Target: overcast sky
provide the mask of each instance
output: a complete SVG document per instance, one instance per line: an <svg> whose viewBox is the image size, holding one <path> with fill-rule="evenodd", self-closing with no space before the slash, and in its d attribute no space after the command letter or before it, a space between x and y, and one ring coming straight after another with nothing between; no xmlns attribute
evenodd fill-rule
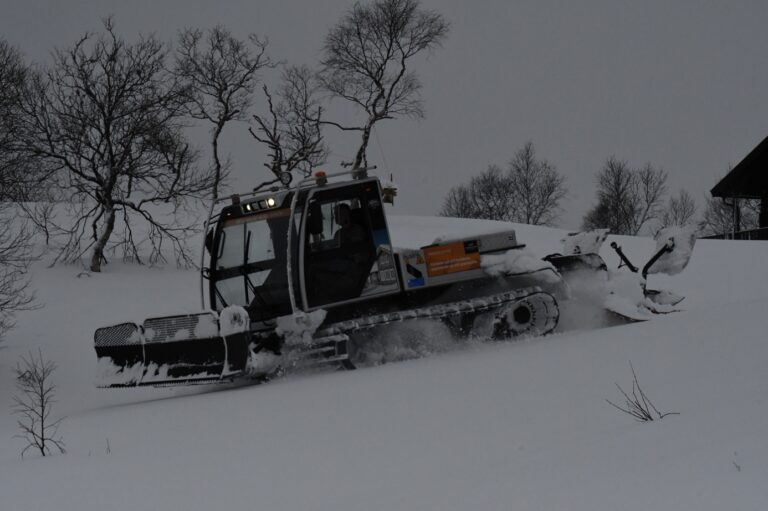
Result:
<svg viewBox="0 0 768 511"><path fill-rule="evenodd" d="M763 1L482 0L423 0L423 6L440 11L451 23L451 32L443 47L417 64L426 105L426 119L384 121L377 127L368 161L379 166L379 175L392 173L400 188L396 212L404 214L436 214L449 187L463 182L493 163L504 165L526 141L533 141L539 156L548 159L566 176L570 193L560 224L575 229L594 198L594 174L612 154L638 167L648 161L669 171L671 191L687 187L700 203L717 180L768 134L768 29L768 2ZM184 26L207 28L219 22L242 38L251 32L270 38L270 55L293 64L316 65L325 33L352 3L348 0L187 0L121 1L69 0L2 0L0 35L23 51L27 59L47 64L52 47L71 45L85 30L100 30L102 17L113 14L118 32L128 39L151 32L170 42ZM247 189L268 177L261 148L250 139L246 123L229 127L223 147L231 153L236 186ZM331 169L352 157L357 140L352 135L327 132L333 151L327 167Z"/></svg>

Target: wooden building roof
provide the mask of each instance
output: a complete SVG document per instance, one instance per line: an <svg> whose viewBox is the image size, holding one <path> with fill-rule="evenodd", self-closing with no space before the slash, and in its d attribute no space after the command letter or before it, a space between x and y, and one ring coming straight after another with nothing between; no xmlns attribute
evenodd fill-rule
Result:
<svg viewBox="0 0 768 511"><path fill-rule="evenodd" d="M754 148L754 149L711 189L712 197L735 198L749 198L754 199L768 197L768 136Z"/></svg>

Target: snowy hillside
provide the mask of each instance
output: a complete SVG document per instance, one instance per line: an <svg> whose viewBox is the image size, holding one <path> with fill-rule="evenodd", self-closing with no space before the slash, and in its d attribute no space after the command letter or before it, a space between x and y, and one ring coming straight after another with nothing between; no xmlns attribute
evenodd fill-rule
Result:
<svg viewBox="0 0 768 511"><path fill-rule="evenodd" d="M768 257L768 243L699 240L688 268L676 277L651 276L651 282L685 295L685 311L646 322L593 330L571 330L542 338L505 343L476 343L424 358L355 371L295 375L266 385L222 388L102 390L94 388L93 332L98 327L129 319L199 310L197 273L110 263L103 274L78 277L75 267L34 265L33 284L44 309L18 314L18 325L0 345L0 510L150 510L154 509L385 510L565 509L570 510L764 510L768 501L768 319L768 280L763 270ZM15 419L9 412L14 389L12 368L19 356L38 348L58 364L56 415L67 415L61 429L68 453L48 458L18 458L23 443L15 438ZM391 217L394 244L405 247L429 244L434 238L497 229L499 223L424 217ZM637 423L605 402L622 400L615 383L631 389L630 360L645 391L661 412L678 412L655 423ZM541 256L558 250L563 231L515 225L519 241ZM648 258L655 247L651 239L613 237L637 262ZM606 244L601 254L612 268L618 261ZM422 335L447 336L441 328L425 326ZM412 335L399 329L392 336Z"/></svg>

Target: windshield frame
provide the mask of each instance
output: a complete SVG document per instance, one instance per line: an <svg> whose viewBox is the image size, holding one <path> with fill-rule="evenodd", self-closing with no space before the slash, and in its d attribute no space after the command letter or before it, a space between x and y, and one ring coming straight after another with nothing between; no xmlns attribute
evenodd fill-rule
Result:
<svg viewBox="0 0 768 511"><path fill-rule="evenodd" d="M213 246L210 275L210 300L216 310L220 310L229 305L238 305L248 308L255 303L266 309L273 308L262 296L261 288L269 281L271 288L287 286L287 279L282 278L286 264L287 251L286 246L290 212L290 208L282 208L252 214L219 219ZM244 227L235 250L242 253L225 258L227 247L227 235L232 236L232 228L240 225ZM255 229L249 229L249 225L268 225L263 234L268 234L269 238L262 241L253 240L254 233L259 234ZM258 251L259 260L253 258L253 243L262 243L271 247ZM226 267L219 264L222 259L226 260ZM264 236L258 236L257 240L262 240ZM261 257L268 254L272 256L268 258ZM243 279L239 284L236 279ZM279 222L268 222L275 219Z"/></svg>

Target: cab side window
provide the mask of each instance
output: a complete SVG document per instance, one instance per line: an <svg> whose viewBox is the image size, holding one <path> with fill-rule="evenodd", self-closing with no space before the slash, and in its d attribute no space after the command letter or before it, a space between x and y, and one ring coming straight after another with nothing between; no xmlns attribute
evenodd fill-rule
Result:
<svg viewBox="0 0 768 511"><path fill-rule="evenodd" d="M341 242L344 237L343 231L351 225L357 225L356 229L362 240L365 230L363 226L353 222L354 206L360 202L355 199L347 199L343 200L333 200L314 203L310 210L309 217L310 228L309 244L311 251L321 251L341 248Z"/></svg>
<svg viewBox="0 0 768 511"><path fill-rule="evenodd" d="M309 205L306 240L309 250L305 252L305 276L307 299L310 307L348 300L359 297L371 268L374 250L373 239L366 222L367 215L366 204L360 196L326 197L318 193L318 198Z"/></svg>

